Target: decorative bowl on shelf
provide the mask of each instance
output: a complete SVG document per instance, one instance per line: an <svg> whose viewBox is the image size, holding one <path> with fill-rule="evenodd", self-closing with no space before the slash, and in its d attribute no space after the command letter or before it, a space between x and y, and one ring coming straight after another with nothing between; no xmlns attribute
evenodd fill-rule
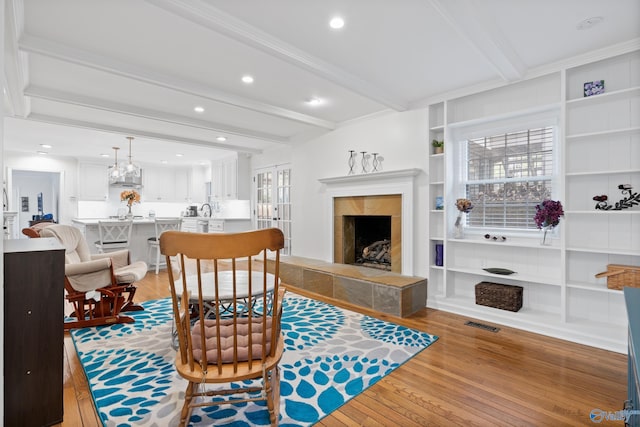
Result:
<svg viewBox="0 0 640 427"><path fill-rule="evenodd" d="M484 268L482 269L486 271L493 274L506 275L510 275L515 273L515 272L509 269L501 268Z"/></svg>

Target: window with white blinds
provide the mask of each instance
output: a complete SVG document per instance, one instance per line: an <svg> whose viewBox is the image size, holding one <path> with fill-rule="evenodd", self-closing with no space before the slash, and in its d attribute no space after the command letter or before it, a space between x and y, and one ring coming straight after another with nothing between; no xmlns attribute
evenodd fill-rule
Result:
<svg viewBox="0 0 640 427"><path fill-rule="evenodd" d="M471 227L479 227L505 229L535 229L536 225L533 219L536 211L535 206L545 199L551 198L554 167L554 127L542 127L465 140L463 144L463 156L466 160L465 171L463 179L467 198L473 202L474 208L467 216L467 225Z"/></svg>

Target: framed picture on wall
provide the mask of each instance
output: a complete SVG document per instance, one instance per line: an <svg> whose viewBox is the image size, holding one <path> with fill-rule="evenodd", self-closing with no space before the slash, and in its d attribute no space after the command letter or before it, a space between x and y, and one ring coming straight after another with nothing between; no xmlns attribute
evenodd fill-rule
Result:
<svg viewBox="0 0 640 427"><path fill-rule="evenodd" d="M29 197L21 197L21 211L24 212L29 212Z"/></svg>
<svg viewBox="0 0 640 427"><path fill-rule="evenodd" d="M589 96L601 94L605 92L604 85L604 80L596 80L598 81L588 82L584 83L584 97L589 97Z"/></svg>

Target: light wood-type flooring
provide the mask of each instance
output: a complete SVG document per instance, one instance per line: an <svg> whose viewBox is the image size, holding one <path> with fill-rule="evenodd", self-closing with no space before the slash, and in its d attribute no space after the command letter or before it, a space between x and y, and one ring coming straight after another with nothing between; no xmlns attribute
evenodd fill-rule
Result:
<svg viewBox="0 0 640 427"><path fill-rule="evenodd" d="M466 317L426 308L408 318L402 319L343 304L324 298L318 299L440 336L438 341L320 422L318 426L530 426L624 426L622 421L604 421L597 424L589 420L592 409L619 411L626 397L627 377L627 356L497 325L501 330L496 333L465 326ZM88 386L69 334L65 333L64 420L61 427L100 426ZM139 283L136 302L169 296L166 271L156 276L152 271ZM289 287L294 292L311 297L315 296Z"/></svg>

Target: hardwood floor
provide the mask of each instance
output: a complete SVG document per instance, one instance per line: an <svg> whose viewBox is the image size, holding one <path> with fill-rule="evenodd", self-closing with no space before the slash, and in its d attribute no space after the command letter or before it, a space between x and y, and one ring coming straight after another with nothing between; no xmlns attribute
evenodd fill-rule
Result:
<svg viewBox="0 0 640 427"><path fill-rule="evenodd" d="M606 421L596 424L589 420L591 410L619 411L626 397L627 377L627 356L497 325L501 330L495 333L463 325L469 318L426 308L408 318L402 319L380 314L324 298L318 299L440 336L437 342L317 424L321 426L482 426L623 426L622 421ZM99 426L100 422L96 414L86 380L69 334L65 338L64 421L59 427ZM135 300L140 301L168 297L167 274L161 271L157 277L152 271L139 284ZM290 291L312 297L310 293L289 287Z"/></svg>

